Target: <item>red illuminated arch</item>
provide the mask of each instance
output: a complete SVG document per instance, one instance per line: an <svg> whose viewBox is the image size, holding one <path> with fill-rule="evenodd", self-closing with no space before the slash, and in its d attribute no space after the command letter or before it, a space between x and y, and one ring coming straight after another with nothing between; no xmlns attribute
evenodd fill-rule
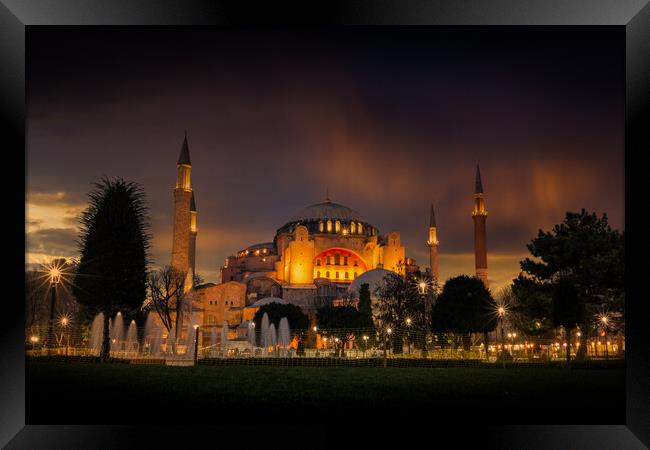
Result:
<svg viewBox="0 0 650 450"><path fill-rule="evenodd" d="M321 252L313 258L313 267L316 269L320 268L325 271L328 266L326 262L328 256L332 256L334 258L335 253L339 253L341 257L348 256L348 267L353 266L355 260L358 261L359 273L362 273L368 270L364 259L357 253L349 249L337 247L332 247ZM316 262L319 258L321 261L321 265L317 267ZM328 267L336 267L335 265L331 265ZM338 265L343 266L342 262Z"/></svg>

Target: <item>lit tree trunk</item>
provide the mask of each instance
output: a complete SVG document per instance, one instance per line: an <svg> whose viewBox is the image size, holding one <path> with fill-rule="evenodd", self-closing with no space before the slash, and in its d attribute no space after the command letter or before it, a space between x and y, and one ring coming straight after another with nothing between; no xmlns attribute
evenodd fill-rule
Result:
<svg viewBox="0 0 650 450"><path fill-rule="evenodd" d="M109 327L110 313L107 309L105 312L104 310L103 325L103 334L102 345L100 353L100 359L103 363L108 360L110 356L110 338Z"/></svg>

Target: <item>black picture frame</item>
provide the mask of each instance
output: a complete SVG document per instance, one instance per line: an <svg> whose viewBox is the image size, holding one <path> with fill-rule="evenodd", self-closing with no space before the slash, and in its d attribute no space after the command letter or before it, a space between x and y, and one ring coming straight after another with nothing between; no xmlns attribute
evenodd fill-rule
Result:
<svg viewBox="0 0 650 450"><path fill-rule="evenodd" d="M650 69L650 7L647 0L570 0L422 1L330 1L257 5L250 2L124 0L108 2L99 0L0 0L0 116L6 130L1 139L4 154L14 159L5 159L7 170L19 176L26 159L21 159L25 148L25 27L48 25L239 25L243 24L434 25L605 25L626 27L626 137L625 141L626 193L625 199L627 300L626 315L626 424L609 425L551 426L501 426L463 434L433 424L428 432L438 437L452 432L459 441L510 448L643 448L650 445L650 375L648 371L647 295L634 280L644 280L641 250L650 248L643 220L642 196L648 192L643 156L650 148L650 118L648 114ZM3 307L4 326L0 327L0 357L3 363L0 385L0 444L9 448L93 448L92 442L103 448L134 446L147 447L152 444L151 435L131 426L47 426L25 425L25 368L22 293L19 287ZM167 444L179 438L186 444L205 436L205 428L194 434L191 427L169 427L162 437ZM10 280L23 278L19 255L25 252L16 238L16 253L11 254L11 271L5 274ZM24 211L24 201L17 195L5 195L5 204L10 211ZM5 224L5 229L18 235L25 228L19 213L14 213L15 221ZM245 438L255 440L257 436L244 434ZM20 182L8 182L15 188Z"/></svg>

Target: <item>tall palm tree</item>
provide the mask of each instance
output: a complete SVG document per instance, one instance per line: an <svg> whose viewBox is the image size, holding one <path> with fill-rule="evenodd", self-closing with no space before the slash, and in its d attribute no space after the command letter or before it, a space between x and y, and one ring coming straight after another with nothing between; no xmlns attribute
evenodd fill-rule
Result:
<svg viewBox="0 0 650 450"><path fill-rule="evenodd" d="M89 193L89 207L80 215L81 229L78 243L81 255L73 288L76 299L92 313L102 312L104 317L103 330L103 340L100 355L102 361L108 360L110 353L109 330L109 318L121 310L133 310L141 307L146 297L146 279L150 241L148 212L144 191L139 184L118 178L111 179L104 177L100 182L94 184L96 189Z"/></svg>

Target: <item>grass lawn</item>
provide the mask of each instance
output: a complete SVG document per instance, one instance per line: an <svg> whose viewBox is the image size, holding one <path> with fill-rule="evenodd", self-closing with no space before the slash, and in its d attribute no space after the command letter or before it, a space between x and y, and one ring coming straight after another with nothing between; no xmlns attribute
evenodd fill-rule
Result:
<svg viewBox="0 0 650 450"><path fill-rule="evenodd" d="M599 369L532 368L395 368L215 366L177 367L28 360L26 364L26 423L31 424L60 423L158 423L172 412L180 423L208 423L216 421L313 422L330 414L351 414L350 418L371 420L381 414L425 420L464 421L500 424L505 423L625 423L625 372L623 368Z"/></svg>

